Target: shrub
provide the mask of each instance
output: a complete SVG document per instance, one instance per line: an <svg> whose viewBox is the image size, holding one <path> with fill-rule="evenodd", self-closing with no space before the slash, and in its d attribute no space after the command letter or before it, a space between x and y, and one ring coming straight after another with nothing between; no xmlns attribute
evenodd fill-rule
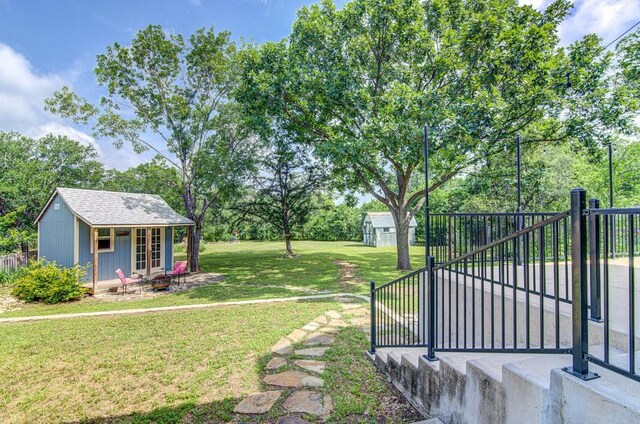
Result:
<svg viewBox="0 0 640 424"><path fill-rule="evenodd" d="M78 280L86 273L86 268L77 266L70 268L64 268L57 266L55 262L47 262L41 260L32 262L29 266L21 270L18 277L13 281L12 288L12 295L17 298L26 302L30 302L41 301L47 303L56 303L80 299L85 291Z"/></svg>
<svg viewBox="0 0 640 424"><path fill-rule="evenodd" d="M13 281L17 278L20 273L20 269L17 270L13 269L0 269L0 286L6 286L11 285Z"/></svg>

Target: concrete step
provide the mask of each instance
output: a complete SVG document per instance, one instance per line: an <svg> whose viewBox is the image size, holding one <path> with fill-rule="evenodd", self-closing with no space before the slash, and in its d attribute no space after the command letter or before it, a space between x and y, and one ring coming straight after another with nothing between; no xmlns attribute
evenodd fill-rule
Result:
<svg viewBox="0 0 640 424"><path fill-rule="evenodd" d="M505 394L504 423L543 422L553 422L552 399L550 393L550 385L551 371L555 369L561 369L571 364L571 355L536 355L531 358L511 362L503 365L502 385Z"/></svg>
<svg viewBox="0 0 640 424"><path fill-rule="evenodd" d="M497 382L502 382L503 366L510 363L521 361L533 358L533 354L495 354L485 357L476 359L472 359L467 362L467 374L471 373L480 374Z"/></svg>
<svg viewBox="0 0 640 424"><path fill-rule="evenodd" d="M638 382L592 364L589 367L603 377L585 382L565 372L563 368L571 365L572 356L555 354L510 354L494 353L438 352L439 361L431 362L425 358L426 348L378 349L376 356L376 365L389 376L392 382L415 407L426 417L438 417L443 423L453 422L485 424L492 423L544 423L577 422L595 423L602 422L640 422L640 399ZM626 353L611 349L610 353L613 362L625 357ZM591 347L592 354L602 353L603 348L596 345Z"/></svg>
<svg viewBox="0 0 640 424"><path fill-rule="evenodd" d="M584 381L574 377L561 370L553 369L551 376L551 391L556 401L554 412L558 417L557 422L578 422L587 424L606 423L640 423L640 397L638 393L640 389L640 384L636 381L594 364L589 365L590 370L600 375L600 378Z"/></svg>
<svg viewBox="0 0 640 424"><path fill-rule="evenodd" d="M426 348L415 348L408 352L402 354L402 364L406 363L413 367L417 369L419 365L420 358L427 354Z"/></svg>
<svg viewBox="0 0 640 424"><path fill-rule="evenodd" d="M444 424L442 420L439 419L441 418L436 417L434 418L412 423L413 424Z"/></svg>

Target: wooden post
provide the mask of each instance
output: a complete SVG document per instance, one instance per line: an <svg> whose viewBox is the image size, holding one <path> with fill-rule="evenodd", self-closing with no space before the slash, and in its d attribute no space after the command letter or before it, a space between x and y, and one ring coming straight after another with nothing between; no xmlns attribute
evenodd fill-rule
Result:
<svg viewBox="0 0 640 424"><path fill-rule="evenodd" d="M98 271L98 229L93 227L93 285L93 295L97 294Z"/></svg>
<svg viewBox="0 0 640 424"><path fill-rule="evenodd" d="M149 275L151 274L151 228L147 226L146 233L146 274Z"/></svg>

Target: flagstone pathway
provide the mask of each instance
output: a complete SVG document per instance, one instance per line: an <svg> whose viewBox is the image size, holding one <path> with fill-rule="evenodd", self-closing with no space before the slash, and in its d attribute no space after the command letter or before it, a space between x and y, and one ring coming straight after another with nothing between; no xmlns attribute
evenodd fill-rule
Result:
<svg viewBox="0 0 640 424"><path fill-rule="evenodd" d="M263 382L272 388L263 392L251 394L238 403L233 412L240 414L256 416L268 413L281 398L285 399L280 405L285 415L278 418L277 424L301 424L310 423L302 417L314 417L322 421L328 420L334 407L332 398L320 390L324 385L323 374L327 363L322 358L335 342L335 335L341 327L355 325L366 331L369 323L364 321L369 311L360 303L354 303L352 299L343 299L342 311L331 310L279 340L271 349L274 356L266 365ZM343 314L348 314L349 323Z"/></svg>

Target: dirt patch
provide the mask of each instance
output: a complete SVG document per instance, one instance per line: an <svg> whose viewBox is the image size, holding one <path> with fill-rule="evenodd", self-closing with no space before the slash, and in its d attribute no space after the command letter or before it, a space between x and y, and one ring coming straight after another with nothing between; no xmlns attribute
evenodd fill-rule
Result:
<svg viewBox="0 0 640 424"><path fill-rule="evenodd" d="M357 265L341 260L337 260L333 262L340 267L340 287L342 290L349 291L349 289L361 284L365 281L357 276Z"/></svg>
<svg viewBox="0 0 640 424"><path fill-rule="evenodd" d="M23 302L17 299L12 296L7 294L8 295L0 295L0 314L6 312L18 310L22 308Z"/></svg>

